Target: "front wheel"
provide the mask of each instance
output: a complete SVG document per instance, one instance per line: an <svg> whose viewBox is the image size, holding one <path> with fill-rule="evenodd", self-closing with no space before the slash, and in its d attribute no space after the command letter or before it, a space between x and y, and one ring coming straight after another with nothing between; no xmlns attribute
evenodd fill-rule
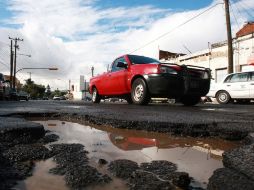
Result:
<svg viewBox="0 0 254 190"><path fill-rule="evenodd" d="M134 104L145 105L149 103L150 101L150 97L147 86L145 82L142 78L139 78L135 80L132 85L131 94L131 98Z"/></svg>
<svg viewBox="0 0 254 190"><path fill-rule="evenodd" d="M94 87L92 93L92 102L95 103L100 103L101 98L99 94L97 89Z"/></svg>
<svg viewBox="0 0 254 190"><path fill-rule="evenodd" d="M229 92L223 91L219 91L216 95L216 101L217 99L218 103L223 104L227 104L230 100L231 98L229 94L227 93Z"/></svg>
<svg viewBox="0 0 254 190"><path fill-rule="evenodd" d="M185 96L181 98L181 102L186 106L192 106L198 104L200 102L201 98L200 96Z"/></svg>

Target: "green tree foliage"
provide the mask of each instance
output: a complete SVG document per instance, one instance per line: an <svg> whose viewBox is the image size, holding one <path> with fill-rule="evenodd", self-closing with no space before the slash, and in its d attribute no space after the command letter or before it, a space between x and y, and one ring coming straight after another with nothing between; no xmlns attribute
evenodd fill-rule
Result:
<svg viewBox="0 0 254 190"><path fill-rule="evenodd" d="M52 93L51 90L50 85L49 87L49 83L46 88L46 97L50 97Z"/></svg>
<svg viewBox="0 0 254 190"><path fill-rule="evenodd" d="M23 91L24 91L30 94L30 97L33 99L41 98L45 95L45 91L46 89L44 85L35 84L33 80L29 79L25 81L27 82L26 83L23 87Z"/></svg>

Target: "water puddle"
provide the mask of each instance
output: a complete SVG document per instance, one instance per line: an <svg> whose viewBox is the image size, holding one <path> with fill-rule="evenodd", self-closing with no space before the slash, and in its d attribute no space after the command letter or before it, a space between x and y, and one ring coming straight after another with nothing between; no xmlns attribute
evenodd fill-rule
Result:
<svg viewBox="0 0 254 190"><path fill-rule="evenodd" d="M44 125L45 128L60 136L60 140L55 143L79 143L84 145L86 150L89 151L90 165L96 167L100 172L109 174L107 170L107 166L98 166L98 159L104 159L109 162L118 159L127 159L132 160L138 163L147 162L154 160L167 160L178 165L178 171L183 171L188 173L193 179L192 186L206 188L209 178L215 169L223 167L222 160L222 153L225 151L239 146L239 142L231 142L220 139L180 137L176 137L165 134L150 132L119 129L115 129L111 127L99 126L88 126L80 124L56 120L50 120L46 121L36 121ZM24 188L20 188L28 190L32 189L47 190L64 190L69 188L65 184L63 177L54 175L48 173L49 169L54 167L55 163L51 160L43 161L37 163L34 171L34 175L23 182ZM85 189L101 190L99 189L127 189L127 187L123 181L119 179L113 178L113 181L109 184L102 187L98 186Z"/></svg>

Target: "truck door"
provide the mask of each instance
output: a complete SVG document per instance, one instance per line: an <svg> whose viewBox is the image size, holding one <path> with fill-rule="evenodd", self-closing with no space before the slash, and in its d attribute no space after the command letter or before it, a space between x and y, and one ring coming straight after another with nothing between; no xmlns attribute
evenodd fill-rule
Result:
<svg viewBox="0 0 254 190"><path fill-rule="evenodd" d="M128 70L125 68L123 68L117 67L118 62L122 62L127 64L127 63L124 57L119 57L121 58L116 59L112 65L111 70L111 71L109 74L109 84L108 89L109 95L118 95L125 94L127 91L127 80Z"/></svg>

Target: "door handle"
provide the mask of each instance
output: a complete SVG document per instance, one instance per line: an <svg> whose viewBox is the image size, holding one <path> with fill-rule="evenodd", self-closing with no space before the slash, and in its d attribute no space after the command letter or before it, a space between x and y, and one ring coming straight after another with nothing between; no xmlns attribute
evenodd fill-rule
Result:
<svg viewBox="0 0 254 190"><path fill-rule="evenodd" d="M226 86L230 86L232 85L228 85Z"/></svg>
<svg viewBox="0 0 254 190"><path fill-rule="evenodd" d="M254 83L249 84L252 85L254 85Z"/></svg>

